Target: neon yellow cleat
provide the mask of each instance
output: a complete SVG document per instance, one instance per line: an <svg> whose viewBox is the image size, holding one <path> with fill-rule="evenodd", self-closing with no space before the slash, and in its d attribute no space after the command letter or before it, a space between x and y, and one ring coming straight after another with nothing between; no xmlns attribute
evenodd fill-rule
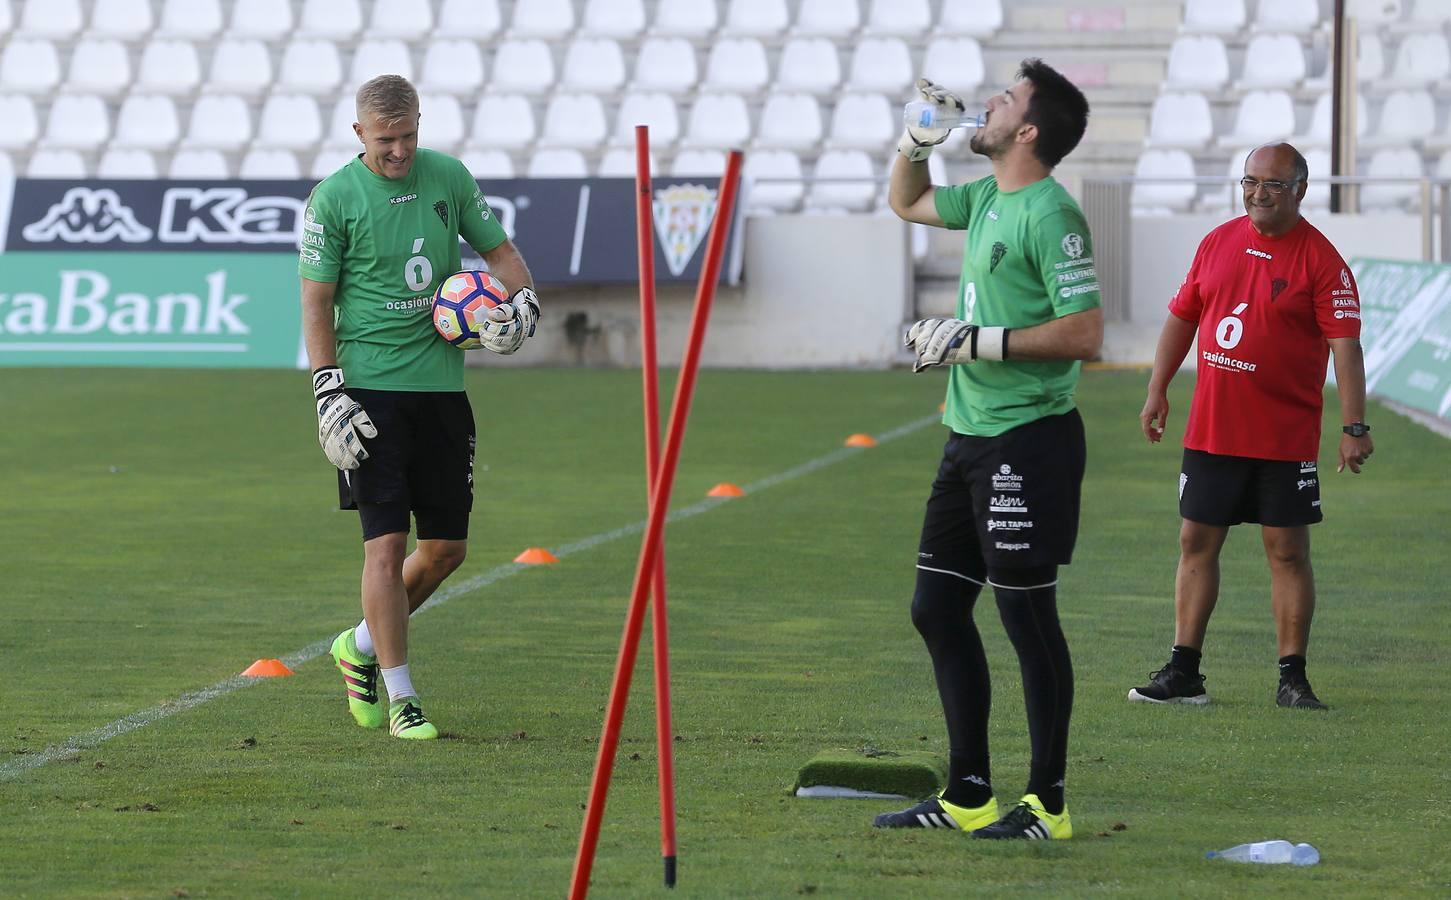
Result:
<svg viewBox="0 0 1451 900"><path fill-rule="evenodd" d="M1026 794L1008 814L998 821L973 832L973 838L994 839L1063 840L1071 838L1073 833L1069 813L1066 804L1060 814L1048 814L1037 794Z"/></svg>
<svg viewBox="0 0 1451 900"><path fill-rule="evenodd" d="M971 808L954 805L944 800L939 793L906 810L877 815L872 825L879 828L950 828L971 831L994 823L998 817L998 807L995 799L991 799L983 806Z"/></svg>
<svg viewBox="0 0 1451 900"><path fill-rule="evenodd" d="M344 678L349 709L357 724L366 728L382 728L387 720L377 691L379 668L374 657L365 656L358 651L354 637L355 629L351 628L338 635L332 645L330 652Z"/></svg>
<svg viewBox="0 0 1451 900"><path fill-rule="evenodd" d="M390 733L395 737L413 740L429 740L438 738L438 732L435 726L429 722L421 709L421 705L417 697L405 697L400 700L392 703L389 710L390 724Z"/></svg>

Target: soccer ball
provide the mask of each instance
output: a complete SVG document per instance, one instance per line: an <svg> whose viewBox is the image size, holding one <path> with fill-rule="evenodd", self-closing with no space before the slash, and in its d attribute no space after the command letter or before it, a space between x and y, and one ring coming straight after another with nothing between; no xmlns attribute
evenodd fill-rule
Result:
<svg viewBox="0 0 1451 900"><path fill-rule="evenodd" d="M450 345L467 350L483 347L482 334L483 324L488 321L490 311L498 307L509 305L507 288L488 271L466 270L451 275L441 283L433 298L432 316L435 329Z"/></svg>

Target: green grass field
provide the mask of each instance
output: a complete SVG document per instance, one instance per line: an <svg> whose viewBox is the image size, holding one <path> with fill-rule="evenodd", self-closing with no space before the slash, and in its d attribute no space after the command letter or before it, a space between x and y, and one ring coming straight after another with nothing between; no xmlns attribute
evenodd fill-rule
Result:
<svg viewBox="0 0 1451 900"><path fill-rule="evenodd" d="M307 381L295 372L7 371L0 378L0 518L0 897L562 896L568 884L638 547L636 531L577 547L645 517L637 371L473 371L469 385L480 428L478 486L470 557L447 601L412 624L414 680L447 739L419 746L353 727L328 657L203 701L192 693L228 681L256 658L307 654L357 619L361 551L355 514L337 512L332 476L316 445ZM941 374L703 372L675 490L675 508L694 511L668 531L681 897L955 897L1011 891L1054 896L1447 896L1451 880L1442 844L1451 822L1451 767L1445 697L1451 509L1445 440L1376 406L1371 411L1378 451L1364 476L1334 475L1330 438L1321 457L1327 521L1313 530L1320 603L1309 667L1327 716L1275 708L1275 649L1262 548L1248 526L1232 534L1204 665L1214 703L1203 710L1129 705L1124 693L1164 660L1171 637L1178 441L1150 448L1136 431L1145 372L1086 372L1079 392L1091 450L1076 563L1063 572L1059 599L1078 674L1068 793L1078 838L1067 843L1001 846L942 832L882 833L868 826L891 803L790 797L797 767L827 747L946 751L928 659L908 618L917 525L944 434L932 425L812 468L853 432L885 433L932 415L942 395ZM594 872L594 896L662 896L649 651L645 638ZM994 672L994 787L1005 801L1022 791L1028 750L1016 661L988 599L977 610ZM1324 862L1308 870L1206 862L1204 851L1272 836L1317 844ZM510 560L525 547L572 548L556 566L513 570ZM706 489L723 480L755 488L744 498L701 508ZM99 743L94 732L140 712L140 725ZM1170 428L1178 436L1189 399L1181 378ZM70 755L47 751L85 734L92 747Z"/></svg>

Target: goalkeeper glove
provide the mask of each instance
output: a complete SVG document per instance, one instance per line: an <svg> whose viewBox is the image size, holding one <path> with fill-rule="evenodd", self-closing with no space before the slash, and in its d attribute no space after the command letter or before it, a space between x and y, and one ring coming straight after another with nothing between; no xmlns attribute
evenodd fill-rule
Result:
<svg viewBox="0 0 1451 900"><path fill-rule="evenodd" d="M314 391L318 421L318 435L320 444L328 460L339 470L355 470L369 455L360 438L376 438L377 430L363 407L344 392L344 380L341 368L337 366L324 366L313 371Z"/></svg>
<svg viewBox="0 0 1451 900"><path fill-rule="evenodd" d="M929 318L915 322L907 332L904 343L917 356L912 370L917 373L930 366L970 363L980 359L1001 361L1007 358L1007 336L1009 329L995 326L985 327L952 318Z"/></svg>
<svg viewBox="0 0 1451 900"><path fill-rule="evenodd" d="M908 125L897 146L898 152L914 162L920 162L927 159L935 146L945 141L950 133L950 129L942 128L923 128ZM960 114L965 111L965 105L961 98L924 77L916 80L916 87L924 100Z"/></svg>
<svg viewBox="0 0 1451 900"><path fill-rule="evenodd" d="M485 348L502 355L508 355L516 352L527 338L533 335L540 312L540 307L534 290L524 286L511 295L509 303L492 309L487 320L481 326L482 343Z"/></svg>

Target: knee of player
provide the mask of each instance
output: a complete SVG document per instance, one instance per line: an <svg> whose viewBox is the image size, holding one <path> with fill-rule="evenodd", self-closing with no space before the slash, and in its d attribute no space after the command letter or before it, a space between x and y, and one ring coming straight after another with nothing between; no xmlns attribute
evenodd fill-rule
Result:
<svg viewBox="0 0 1451 900"><path fill-rule="evenodd" d="M467 555L467 545L462 542L450 542L437 550L430 562L437 569L446 575L451 573L459 568L465 560Z"/></svg>

